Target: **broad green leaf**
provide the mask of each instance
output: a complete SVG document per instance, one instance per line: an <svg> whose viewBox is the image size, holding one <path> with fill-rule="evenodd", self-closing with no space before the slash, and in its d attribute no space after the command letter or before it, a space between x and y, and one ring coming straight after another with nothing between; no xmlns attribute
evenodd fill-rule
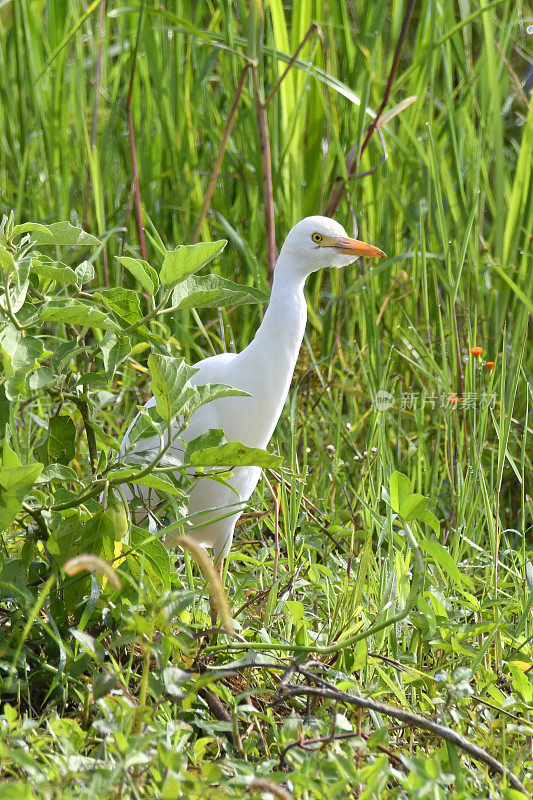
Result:
<svg viewBox="0 0 533 800"><path fill-rule="evenodd" d="M77 430L75 424L69 416L61 415L56 415L50 419L47 449L50 463L59 463L64 465L68 465L76 455L75 441L76 441Z"/></svg>
<svg viewBox="0 0 533 800"><path fill-rule="evenodd" d="M302 602L298 600L286 600L285 603L285 607L292 622L296 627L303 618L304 612L304 607Z"/></svg>
<svg viewBox="0 0 533 800"><path fill-rule="evenodd" d="M462 583L466 584L469 588L473 589L473 582L471 578L465 574L461 573L447 549L435 540L424 539L419 542L420 548L431 556L453 580L457 584Z"/></svg>
<svg viewBox="0 0 533 800"><path fill-rule="evenodd" d="M133 525L130 532L130 543L135 551L128 557L128 561L133 555L138 563L143 563L143 557L150 563L153 573L152 577L156 577L160 580L164 590L166 591L170 590L170 559L169 554L166 548L159 539L149 536L146 531Z"/></svg>
<svg viewBox="0 0 533 800"><path fill-rule="evenodd" d="M3 359L4 363L4 375L7 379L5 383L6 394L10 400L15 400L22 396L24 397L28 395L29 387L27 383L27 374L34 369L39 368L38 360L49 355L50 351L44 349L42 340L29 336L16 339L14 352L10 359L5 354Z"/></svg>
<svg viewBox="0 0 533 800"><path fill-rule="evenodd" d="M61 322L84 326L106 329L119 330L118 325L106 314L102 311L94 307L73 299L65 299L61 300L51 301L41 308L39 314L41 321Z"/></svg>
<svg viewBox="0 0 533 800"><path fill-rule="evenodd" d="M72 341L62 342L58 343L51 356L50 361L55 371L59 374L63 373L65 370L70 371L70 363L75 355L83 350L76 340Z"/></svg>
<svg viewBox="0 0 533 800"><path fill-rule="evenodd" d="M522 696L527 704L531 704L533 697L533 686L528 677L520 668L520 667L514 664L509 664L508 667L512 677L513 688Z"/></svg>
<svg viewBox="0 0 533 800"><path fill-rule="evenodd" d="M418 520L427 524L435 533L437 536L440 532L440 525L435 515L430 511L426 509L425 511L417 516Z"/></svg>
<svg viewBox="0 0 533 800"><path fill-rule="evenodd" d="M117 452L120 450L120 444L111 436L104 432L102 428L95 422L86 420L85 423L87 425L92 429L96 437L101 443Z"/></svg>
<svg viewBox="0 0 533 800"><path fill-rule="evenodd" d="M13 324L9 323L0 331L0 345L10 357L13 357L20 339L20 334Z"/></svg>
<svg viewBox="0 0 533 800"><path fill-rule="evenodd" d="M16 401L21 399L27 397L27 389L29 389L26 382L27 372L23 370L19 370L6 380L5 384L6 396L12 401Z"/></svg>
<svg viewBox="0 0 533 800"><path fill-rule="evenodd" d="M94 245L100 245L99 240L79 227L75 227L70 223L65 221L43 226L47 232L45 233L42 229L34 231L32 238L33 242L37 244L48 245L75 245L79 246Z"/></svg>
<svg viewBox="0 0 533 800"><path fill-rule="evenodd" d="M28 381L29 387L34 392L53 384L58 380L57 376L46 366L41 366L30 376Z"/></svg>
<svg viewBox="0 0 533 800"><path fill-rule="evenodd" d="M194 466L226 466L230 467L241 466L256 466L266 469L281 469L284 459L280 456L271 454L264 450L247 446L239 442L231 441L219 446L201 449L193 453L190 464Z"/></svg>
<svg viewBox="0 0 533 800"><path fill-rule="evenodd" d="M46 237L51 238L52 234L48 227L39 223L28 222L20 224L14 226L11 233L11 238L13 239L26 233L37 232Z"/></svg>
<svg viewBox="0 0 533 800"><path fill-rule="evenodd" d="M53 561L58 567L62 567L65 562L74 557L91 551L82 544L83 536L83 525L78 516L75 514L64 519L48 538L46 545L48 551ZM84 596L90 592L91 584L89 575L76 575L75 577L66 579L62 588L63 602L67 611L72 613Z"/></svg>
<svg viewBox="0 0 533 800"><path fill-rule="evenodd" d="M130 324L133 324L142 318L139 296L135 291L123 288L111 288L101 292L95 292L94 297L102 301L108 309L114 312L119 316Z"/></svg>
<svg viewBox="0 0 533 800"><path fill-rule="evenodd" d="M49 465L44 468L35 483L37 485L49 482L53 480L59 480L63 482L78 482L78 477L76 473L72 468L59 463Z"/></svg>
<svg viewBox="0 0 533 800"><path fill-rule="evenodd" d="M196 451L208 448L217 447L226 442L226 438L222 429L210 429L187 443L184 459L184 463L190 463L192 455Z"/></svg>
<svg viewBox="0 0 533 800"><path fill-rule="evenodd" d="M223 397L240 396L251 396L248 392L230 387L224 384L204 384L206 385L195 386L194 394L187 404L187 412L189 415L198 408L204 404Z"/></svg>
<svg viewBox="0 0 533 800"><path fill-rule="evenodd" d="M31 272L47 279L54 280L60 283L67 284L76 284L80 280L73 269L59 262L55 262L44 258L32 258L30 265Z"/></svg>
<svg viewBox="0 0 533 800"><path fill-rule="evenodd" d="M68 517L61 522L51 535L48 541L48 548L61 568L67 560L83 553L98 555L111 561L114 556L115 529L111 520L105 511L99 511L86 522L82 523L77 515Z"/></svg>
<svg viewBox="0 0 533 800"><path fill-rule="evenodd" d="M204 242L193 245L180 245L174 250L166 252L160 274L161 283L165 286L172 286L193 274L221 253L228 240L219 240L212 242Z"/></svg>
<svg viewBox="0 0 533 800"><path fill-rule="evenodd" d="M183 498L187 496L185 492L174 485L174 484L168 476L163 473L157 474L151 474L146 475L142 478L137 480L133 475L128 482L154 489L156 491L163 492L170 495Z"/></svg>
<svg viewBox="0 0 533 800"><path fill-rule="evenodd" d="M175 496L184 497L186 496L185 492L175 486L171 479L164 473L155 474L151 473L138 479L136 477L141 468L128 468L113 472L111 476L114 481L118 479L130 484L136 485L140 485Z"/></svg>
<svg viewBox="0 0 533 800"><path fill-rule="evenodd" d="M150 387L156 399L157 412L163 420L170 422L181 410L194 394L194 389L189 383L190 378L198 371L189 366L182 360L156 354L151 354L148 359L148 367L152 376Z"/></svg>
<svg viewBox="0 0 533 800"><path fill-rule="evenodd" d="M13 285L9 287L9 293L11 309L14 314L17 314L21 309L25 302L29 285L29 281L30 269L28 264L23 264L18 266L16 276L16 280ZM5 306L5 301L3 298L1 302Z"/></svg>
<svg viewBox="0 0 533 800"><path fill-rule="evenodd" d="M42 464L36 462L29 465L17 466L0 470L0 530L4 530L10 525L22 508L22 502L39 476L43 468Z"/></svg>
<svg viewBox="0 0 533 800"><path fill-rule="evenodd" d="M76 381L76 386L83 386L93 388L97 387L102 388L107 387L108 381L105 376L98 372L89 372L81 375Z"/></svg>
<svg viewBox="0 0 533 800"><path fill-rule="evenodd" d="M74 270L76 274L77 278L77 283L81 285L89 282L93 279L95 275L95 271L93 265L89 261L85 260L79 265Z"/></svg>
<svg viewBox="0 0 533 800"><path fill-rule="evenodd" d="M49 351L44 351L43 340L28 336L23 338L19 339L16 349L12 356L12 366L15 371L21 370L27 373L31 369L38 366L38 359L44 356Z"/></svg>
<svg viewBox="0 0 533 800"><path fill-rule="evenodd" d="M154 295L159 285L159 278L156 270L152 267L146 261L126 256L115 257L117 261L123 265L139 282L150 296Z"/></svg>
<svg viewBox="0 0 533 800"><path fill-rule="evenodd" d="M413 493L404 498L400 503L399 515L404 521L408 522L414 519L419 519L421 514L423 514L426 510L428 501L426 497L422 496L421 494Z"/></svg>
<svg viewBox="0 0 533 800"><path fill-rule="evenodd" d="M2 245L0 245L0 269L4 272L9 274L14 271L15 267L15 262L12 254Z"/></svg>
<svg viewBox="0 0 533 800"><path fill-rule="evenodd" d="M411 481L402 473L398 471L394 471L390 477L389 481L391 504L394 511L398 514L400 513L400 506L402 501L413 492Z"/></svg>
<svg viewBox="0 0 533 800"><path fill-rule="evenodd" d="M64 519L48 538L47 547L55 562L58 566L63 567L64 563L71 558L85 553L99 556L110 562L114 559L114 525L106 512L98 511L87 523L82 523L77 515L70 516ZM63 599L67 611L72 613L83 598L91 592L91 578L82 574L70 578L66 578L63 584Z"/></svg>
<svg viewBox="0 0 533 800"><path fill-rule="evenodd" d="M351 666L351 672L362 670L366 667L368 659L368 647L367 640L363 639L356 643L356 644L352 651L353 660Z"/></svg>
<svg viewBox="0 0 533 800"><path fill-rule="evenodd" d="M22 503L25 495L20 496L16 492L4 490L1 486L0 488L0 531L5 531L11 524L21 510L22 508ZM0 473L0 481L4 473L3 473Z"/></svg>
<svg viewBox="0 0 533 800"><path fill-rule="evenodd" d="M160 436L164 435L168 428L167 424L159 415L155 407L148 408L145 406L140 408L138 416L135 419L135 423L130 433L130 445L134 445L138 441L148 440L155 435Z"/></svg>
<svg viewBox="0 0 533 800"><path fill-rule="evenodd" d="M131 340L126 335L119 336L110 331L106 331L100 343L100 349L102 353L106 375L112 376L117 366L124 361L131 352Z"/></svg>
<svg viewBox="0 0 533 800"><path fill-rule="evenodd" d="M5 598L15 596L20 597L18 590L25 591L28 580L28 571L21 558L10 558L1 565L0 572L0 597ZM9 788L8 792L3 795L1 791L2 787L0 784L0 800L34 800L34 796L24 794L16 795L12 795L10 790L11 786L11 780L6 784ZM3 707L5 715L6 705Z"/></svg>
<svg viewBox="0 0 533 800"><path fill-rule="evenodd" d="M268 296L258 289L238 284L217 275L209 275L205 276L192 276L181 282L173 289L171 304L182 309L209 307L234 306L255 303L268 303Z"/></svg>
<svg viewBox="0 0 533 800"><path fill-rule="evenodd" d="M1 465L3 469L7 469L21 466L21 463L16 453L12 449L9 445L8 441L4 440L2 451L2 463Z"/></svg>

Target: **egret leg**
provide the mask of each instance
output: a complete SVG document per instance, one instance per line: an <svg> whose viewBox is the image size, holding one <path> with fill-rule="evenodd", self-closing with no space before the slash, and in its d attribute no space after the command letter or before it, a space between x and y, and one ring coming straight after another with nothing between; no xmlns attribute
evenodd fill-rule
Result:
<svg viewBox="0 0 533 800"><path fill-rule="evenodd" d="M217 621L218 613L216 601L212 593L210 591L209 599L211 615L211 621L212 627L215 627ZM214 562L215 569L222 580L224 560L223 556L220 556L217 561Z"/></svg>

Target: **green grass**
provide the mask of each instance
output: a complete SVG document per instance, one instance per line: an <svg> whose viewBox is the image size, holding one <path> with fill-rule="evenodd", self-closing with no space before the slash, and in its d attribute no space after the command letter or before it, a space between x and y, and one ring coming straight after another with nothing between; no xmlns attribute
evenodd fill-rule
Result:
<svg viewBox="0 0 533 800"><path fill-rule="evenodd" d="M531 7L522 1L442 3L424 0L415 7L388 109L415 94L417 99L383 128L389 158L370 176L352 180L335 216L352 233L354 208L360 237L384 249L388 259L315 276L308 280L309 324L289 400L270 449L284 457L285 479L269 475L280 504L278 580L264 604L258 592L272 585L274 570L274 514L240 528L224 576L237 630L247 645L221 635L204 648L190 636L210 624L206 587L191 556L174 553L171 593L163 596L142 558L122 599L94 582L78 616L60 615L60 590L39 574L17 588L14 559L49 563L44 541L20 524L3 531L0 582L0 742L1 798L246 797L251 778L271 778L298 798L391 797L517 797L509 783L437 736L333 701L294 699L271 705L281 673L259 667L209 674L239 658L279 664L305 660L315 645L326 679L343 689L438 720L485 748L532 789L533 639L531 349L527 333L533 293L531 166L533 114L519 84L525 75ZM149 262L159 266L162 247L191 242L246 54L257 58L260 87L267 97L313 20L319 23L325 39L312 36L268 108L278 249L291 226L303 216L323 211L334 180L346 174L345 156L361 139L383 96L404 12L403 2L265 2L263 39L247 18L252 2L172 2L145 5L131 102ZM87 254L97 273L92 287L139 287L113 256L139 254L125 109L141 4L106 4L96 136L91 139L96 96L99 5L82 21L87 4L14 0L0 6L0 203L20 221L81 223L105 245ZM252 84L248 76L201 238L230 240L212 269L227 278L266 290L266 249L261 156ZM260 306L176 313L150 325L169 351L192 362L208 354L246 346L260 321ZM386 498L393 471L405 473L440 523L438 536L422 521L412 523L424 557L423 582L408 616L349 647L335 644L401 612L412 584L413 552ZM31 461L52 401L42 392L9 408L9 444L24 464ZM118 439L148 391L148 375L125 362L107 382L120 401L98 419ZM300 738L325 737L358 729L361 736L290 749L280 770L283 749ZM205 701L203 669L229 718L221 722ZM361 157L360 172L375 166L383 155L376 135ZM269 510L273 500L263 482L252 499L253 510ZM380 390L392 394L393 406L379 411L375 397ZM137 347L133 359L145 369L151 347ZM82 257L63 248L57 257L75 267ZM84 444L76 457L82 471L89 464ZM484 348L479 361L469 353L475 344Z"/></svg>

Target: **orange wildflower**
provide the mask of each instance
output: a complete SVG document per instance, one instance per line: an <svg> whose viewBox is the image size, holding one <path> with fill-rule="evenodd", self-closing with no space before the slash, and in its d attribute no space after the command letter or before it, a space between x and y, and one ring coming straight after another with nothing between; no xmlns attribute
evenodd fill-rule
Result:
<svg viewBox="0 0 533 800"><path fill-rule="evenodd" d="M483 349L484 348L477 346L471 348L471 353L474 357L478 357L482 355Z"/></svg>
<svg viewBox="0 0 533 800"><path fill-rule="evenodd" d="M457 396L450 396L448 399L450 405L456 406L460 402L460 398Z"/></svg>
<svg viewBox="0 0 533 800"><path fill-rule="evenodd" d="M495 367L495 362L491 361L487 361L485 366L488 371L492 371Z"/></svg>

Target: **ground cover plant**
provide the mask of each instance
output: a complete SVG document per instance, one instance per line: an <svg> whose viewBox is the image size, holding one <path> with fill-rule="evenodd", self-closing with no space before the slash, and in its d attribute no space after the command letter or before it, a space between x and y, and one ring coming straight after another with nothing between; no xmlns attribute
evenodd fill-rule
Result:
<svg viewBox="0 0 533 800"><path fill-rule="evenodd" d="M0 395L0 798L246 797L253 793L284 798L405 797L521 797L533 788L531 365L528 329L533 297L531 159L533 123L527 76L532 9L524 2L314 2L118 4L19 0L0 4L0 349L2 360ZM260 322L277 245L300 217L326 211L389 254L376 266L356 265L308 280L309 325L289 400L268 453L245 454L213 432L190 448L187 461L201 470L251 457L266 469L228 559L224 579L229 606L222 608L222 630L208 637L210 569L187 541L169 553L159 539L185 518L188 475L177 475L163 447L149 463L136 464L119 455L120 440L141 404L154 391L158 407L139 424L164 434L170 417L231 389L192 390L187 365L212 353L244 348ZM115 488L134 476L166 497L157 534L135 525Z"/></svg>

